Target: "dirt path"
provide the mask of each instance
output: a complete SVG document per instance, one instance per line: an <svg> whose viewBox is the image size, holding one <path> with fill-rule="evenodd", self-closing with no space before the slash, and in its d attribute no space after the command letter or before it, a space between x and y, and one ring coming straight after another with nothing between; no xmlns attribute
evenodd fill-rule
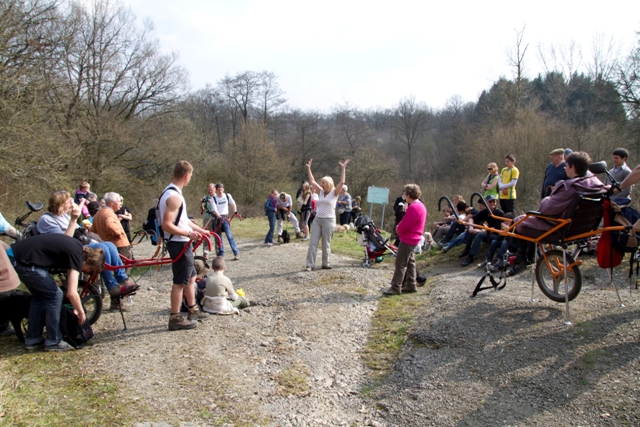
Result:
<svg viewBox="0 0 640 427"><path fill-rule="evenodd" d="M307 245L300 242L266 248L256 241L241 243L241 260L228 262L228 276L251 297L267 303L233 316L215 316L190 331L168 332L167 327L171 275L168 269L145 277L131 313L126 314L129 330L123 332L119 314L107 313L97 322L95 344L88 350L100 356L91 369L117 377L131 399L144 402L153 416L143 421L191 422L196 425L329 426L635 426L640 425L639 292L622 291L626 307L618 309L615 294L606 285L606 273L593 267L585 268L585 286L571 308L573 327L563 325L564 306L550 301L535 288L535 302L530 302L531 289L530 274L522 274L499 292L487 291L472 299L468 297L481 274L475 267L465 269L436 265L431 274L437 276L428 302L413 327L402 354L388 378L364 398L362 390L371 383L360 356L379 300L379 289L388 284L393 268L389 260L366 271L354 260L332 256L333 270L302 272ZM626 283L624 270L616 272L616 283Z"/></svg>
<svg viewBox="0 0 640 427"><path fill-rule="evenodd" d="M219 420L251 425L366 425L375 415L375 408L361 398L359 392L368 379L359 352L365 344L372 314L376 309L380 288L388 283L391 273L389 262L376 269L364 270L353 260L332 255L333 270L303 271L307 245L299 242L266 248L258 242L240 244L241 257L240 261L228 261L228 274L237 288L243 288L251 299L257 299L267 304L242 311L240 315L212 317L193 330L173 332L167 330L169 296L171 275L168 269L145 276L131 312L126 314L129 331L123 331L119 314L106 313L95 326L96 337L92 350L104 355L97 364L98 369L113 375L111 368L121 359L135 361L117 371L131 398L145 401L159 420L173 422L188 421L209 425L219 425Z"/></svg>

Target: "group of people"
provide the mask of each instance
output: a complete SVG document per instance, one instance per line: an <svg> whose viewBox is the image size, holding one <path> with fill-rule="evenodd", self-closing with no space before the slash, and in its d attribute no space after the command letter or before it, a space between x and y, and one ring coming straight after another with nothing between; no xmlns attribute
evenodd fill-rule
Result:
<svg viewBox="0 0 640 427"><path fill-rule="evenodd" d="M111 309L124 309L121 298L140 288L128 278L120 256L132 259L130 239L122 222L132 220L120 195L114 192L105 193L102 205L91 197L88 184L83 183L76 194L77 203L66 190L56 191L50 196L48 210L37 222L37 235L24 239L0 214L0 231L19 239L11 248L4 244L0 254L0 292L16 287L19 278L33 295L25 346L29 351L43 346L46 351L68 350L70 346L62 340L59 324L63 294L47 270L53 267L67 269L67 296L81 323L85 318L76 288L81 271L101 273L111 297ZM184 248L216 229L225 233L236 260L239 255L228 219L230 212L237 212L237 206L230 194L225 194L223 184L210 184L207 196L202 199L201 210L205 217L202 228L189 218L182 190L190 183L194 168L186 161L179 161L174 168L172 182L163 190L158 203L158 218L172 263L173 276L170 300L169 330L191 329L209 316L196 303L195 288L196 272L193 252ZM495 229L507 228L514 217L518 172L513 155L508 155L499 174L495 163L487 164L488 175L480 184L486 203L480 203L477 209L467 205L461 195L454 198L455 209L468 225L459 224L447 208L443 220L435 223L434 236L445 252L460 244L466 245L461 256L463 266L471 264L485 241L489 245L480 266L490 263L500 269L501 254L509 250L517 252L516 265L524 265L530 261L532 248L522 239L510 239L474 226L482 224ZM318 245L322 247L321 269L330 269L331 242L338 214L341 218L353 204L345 186L347 160L339 163L342 171L337 185L330 176L321 177L319 184L313 177L311 158L306 165L308 181L303 184L297 198L301 206L301 222L296 219L290 195L273 190L264 206L270 227L264 245L271 246L277 220L280 235L284 219L291 221L301 238L309 241L305 270L315 270ZM564 217L576 192L598 192L606 185L588 171L591 160L588 153L557 149L552 151L542 184L539 213ZM394 228L398 243L394 274L389 288L382 291L385 296L416 292L417 278L414 250L422 238L427 218L427 209L420 200L421 190L417 184L407 184L396 204L402 207L402 214ZM628 150L618 149L613 152L614 167L610 173L623 184L615 199L621 203L629 203L631 186L640 179L640 165L632 171L627 165ZM231 297L237 294L220 275L224 272L224 247L220 246L210 297ZM536 237L550 229L552 224L530 216L516 227L516 233ZM86 206L90 225L83 230L76 223ZM179 310L184 299L188 309L186 315ZM104 263L117 267L113 272L104 270ZM309 223L313 213L315 217L310 232ZM0 334L6 332L5 325L0 325ZM46 338L41 337L46 324Z"/></svg>
<svg viewBox="0 0 640 427"><path fill-rule="evenodd" d="M14 271L30 292L32 297L25 346L28 351L44 346L45 351L69 350L70 346L62 340L59 324L63 294L48 269L54 268L66 270L67 288L66 296L76 312L79 322L84 322L85 318L77 290L79 276L82 271L100 273L111 297L111 310L126 310L121 298L138 290L139 286L129 279L125 271L120 255L131 258L131 245L117 213L122 207L122 199L119 194L111 192L104 194L104 207L96 200L88 203L87 193L77 199L78 205L67 191L61 190L52 193L49 199L48 208L38 221L33 235L26 238L6 223L2 226L4 232L19 240L13 245L4 249L10 266ZM78 222L84 207L91 224L86 227L79 227ZM104 270L104 263L120 268L113 271ZM10 333L7 325L0 325L4 333ZM42 338L43 327L46 326L46 338ZM81 188L88 190L88 184L82 183ZM8 287L16 287L19 283L15 281Z"/></svg>
<svg viewBox="0 0 640 427"><path fill-rule="evenodd" d="M452 200L458 216L469 226L459 223L449 207L445 208L443 219L434 223L433 236L444 252L464 243L464 249L459 255L462 260L462 266L469 266L478 255L482 243L489 243L481 263L477 266L483 268L490 262L495 272L503 268L503 254L508 250L519 255L516 259L516 264L507 272L514 275L533 259L534 246L521 239L508 239L498 233L476 228L473 224L481 224L494 229L507 229L513 221L518 221L522 216L514 217L516 194L516 186L519 173L515 167L515 159L511 154L505 157L505 166L499 174L495 163L489 163L487 167L489 172L480 185L486 205L481 201L477 209L469 206L459 194ZM545 171L540 192L541 203L538 211L545 215L567 215L570 204L577 192L598 192L606 185L612 184L607 177L604 183L588 171L591 157L586 152L574 152L570 149L558 148L549 153L550 162ZM618 148L612 152L613 167L609 172L621 185L622 191L617 191L613 201L620 204L629 204L630 200L631 185L640 179L640 167L632 172L626 164L629 154L625 148ZM517 225L516 233L532 237L540 236L552 227L552 223L533 217L529 217Z"/></svg>

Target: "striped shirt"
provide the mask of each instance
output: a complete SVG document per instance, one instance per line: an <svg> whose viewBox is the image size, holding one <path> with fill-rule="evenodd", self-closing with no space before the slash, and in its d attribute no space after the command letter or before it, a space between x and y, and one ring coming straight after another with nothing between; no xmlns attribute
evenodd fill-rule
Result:
<svg viewBox="0 0 640 427"><path fill-rule="evenodd" d="M321 218L335 218L335 213L336 205L338 197L335 193L335 189L325 196L324 191L325 190L321 190L317 204L317 210L316 217Z"/></svg>

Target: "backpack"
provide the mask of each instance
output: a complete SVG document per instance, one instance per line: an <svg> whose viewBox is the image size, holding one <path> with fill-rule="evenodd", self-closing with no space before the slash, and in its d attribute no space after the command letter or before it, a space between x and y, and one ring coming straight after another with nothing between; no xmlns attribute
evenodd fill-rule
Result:
<svg viewBox="0 0 640 427"><path fill-rule="evenodd" d="M157 246L156 223L156 208L154 207L149 209L147 219L143 224L143 230L147 231L147 232L151 231L153 232L150 237L151 242L153 246Z"/></svg>
<svg viewBox="0 0 640 427"><path fill-rule="evenodd" d="M637 250L640 239L639 241L639 235L631 230L625 230L621 231L611 231L611 243L614 249L621 253L633 253ZM640 219L640 214L634 209L628 206L622 207L613 202L611 204L613 225L629 227L631 226Z"/></svg>
<svg viewBox="0 0 640 427"><path fill-rule="evenodd" d="M82 324L78 324L78 318L70 307L63 304L59 323L62 336L64 341L65 341L76 349L82 349L86 343L93 338L94 334L88 319Z"/></svg>

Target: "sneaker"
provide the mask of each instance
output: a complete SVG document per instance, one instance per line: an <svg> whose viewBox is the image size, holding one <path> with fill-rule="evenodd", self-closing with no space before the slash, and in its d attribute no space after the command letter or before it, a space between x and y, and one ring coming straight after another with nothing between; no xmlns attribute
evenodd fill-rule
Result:
<svg viewBox="0 0 640 427"><path fill-rule="evenodd" d="M124 302L124 300L119 297L112 297L111 300L110 311L114 312L117 311L127 312L128 310Z"/></svg>
<svg viewBox="0 0 640 427"><path fill-rule="evenodd" d="M488 263L488 261L487 260L483 261L484 262L478 264L477 267L480 269L485 269Z"/></svg>
<svg viewBox="0 0 640 427"><path fill-rule="evenodd" d="M45 345L44 350L46 352L59 352L71 350L74 350L74 347L70 346L67 342L63 341L60 341L60 342L54 345Z"/></svg>
<svg viewBox="0 0 640 427"><path fill-rule="evenodd" d="M450 250L450 246L449 245L446 245L442 246L442 252L445 253L449 251Z"/></svg>
<svg viewBox="0 0 640 427"><path fill-rule="evenodd" d="M310 240L309 236L305 236L300 240L305 241L306 241Z"/></svg>
<svg viewBox="0 0 640 427"><path fill-rule="evenodd" d="M264 245L268 247L273 246L273 243L269 242L265 242Z"/></svg>
<svg viewBox="0 0 640 427"><path fill-rule="evenodd" d="M310 272L314 269L311 267L306 267L305 270L309 272Z"/></svg>
<svg viewBox="0 0 640 427"><path fill-rule="evenodd" d="M206 319L210 316L209 314L201 311L199 306L196 303L196 305L188 310L188 315L187 317L189 321L195 320L196 321L202 321Z"/></svg>
<svg viewBox="0 0 640 427"><path fill-rule="evenodd" d="M397 288L392 287L388 287L390 288L382 289L381 291L383 295L388 296L399 295L401 294L401 290Z"/></svg>
<svg viewBox="0 0 640 427"><path fill-rule="evenodd" d="M41 342L34 344L25 344L24 348L25 348L26 351L34 351L38 350L44 345L44 341L41 341Z"/></svg>
<svg viewBox="0 0 640 427"><path fill-rule="evenodd" d="M137 291L140 287L140 285L134 283L128 279L127 279L119 283L118 282L118 286L110 290L109 289L109 293L112 297L116 297L125 296Z"/></svg>
<svg viewBox="0 0 640 427"><path fill-rule="evenodd" d="M171 314L170 317L168 328L170 331L186 329L191 329L197 327L197 320L189 320L182 314Z"/></svg>
<svg viewBox="0 0 640 427"><path fill-rule="evenodd" d="M235 260L239 260L239 254L235 254L233 259Z"/></svg>

